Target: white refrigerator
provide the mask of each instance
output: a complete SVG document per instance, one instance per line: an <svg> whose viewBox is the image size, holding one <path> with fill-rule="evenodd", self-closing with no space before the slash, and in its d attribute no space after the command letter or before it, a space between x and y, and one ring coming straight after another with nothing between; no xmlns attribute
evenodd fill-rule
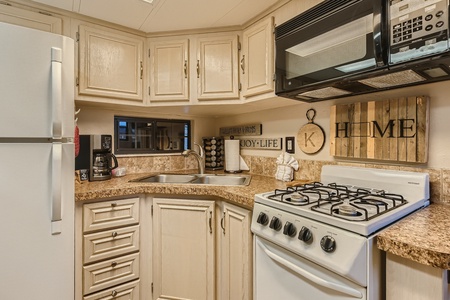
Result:
<svg viewBox="0 0 450 300"><path fill-rule="evenodd" d="M0 22L0 229L0 299L17 300L74 300L74 146L73 142L74 130L74 43L72 39L58 35L8 24Z"/></svg>

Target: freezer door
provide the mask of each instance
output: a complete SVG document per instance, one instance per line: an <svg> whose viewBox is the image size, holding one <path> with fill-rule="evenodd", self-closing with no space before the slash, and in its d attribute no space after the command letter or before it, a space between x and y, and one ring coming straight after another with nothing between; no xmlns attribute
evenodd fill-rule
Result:
<svg viewBox="0 0 450 300"><path fill-rule="evenodd" d="M74 144L24 144L20 143L12 144L0 144L0 227L2 231L2 245L0 259L0 299L68 300L74 300L74 182L73 178L74 162ZM59 232L55 233L54 214L54 198L52 194L56 190L61 190L60 201L60 216L56 226ZM60 186L55 189L52 184L54 175L59 175ZM54 164L60 155L61 163Z"/></svg>
<svg viewBox="0 0 450 300"><path fill-rule="evenodd" d="M54 34L0 22L0 38L1 42L0 53L0 113L0 138L47 138L74 137L74 41L69 38Z"/></svg>

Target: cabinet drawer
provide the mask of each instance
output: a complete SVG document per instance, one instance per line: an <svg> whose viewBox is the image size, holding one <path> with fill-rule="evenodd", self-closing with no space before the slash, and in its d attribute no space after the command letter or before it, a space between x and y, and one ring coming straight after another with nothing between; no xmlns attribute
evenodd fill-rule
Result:
<svg viewBox="0 0 450 300"><path fill-rule="evenodd" d="M103 291L89 296L84 297L83 300L109 300L113 299L116 300L139 300L140 295L139 288L139 280L131 282L109 289Z"/></svg>
<svg viewBox="0 0 450 300"><path fill-rule="evenodd" d="M107 229L135 224L139 223L139 198L131 198L127 199L122 199L114 201L108 201L85 204L83 207L83 228L84 232Z"/></svg>
<svg viewBox="0 0 450 300"><path fill-rule="evenodd" d="M107 259L140 250L139 249L139 225L132 226L84 235L84 257L83 262L86 264L101 260Z"/></svg>
<svg viewBox="0 0 450 300"><path fill-rule="evenodd" d="M109 260L83 267L83 287L84 295L99 291L103 289L108 288L139 278L139 253L129 255Z"/></svg>

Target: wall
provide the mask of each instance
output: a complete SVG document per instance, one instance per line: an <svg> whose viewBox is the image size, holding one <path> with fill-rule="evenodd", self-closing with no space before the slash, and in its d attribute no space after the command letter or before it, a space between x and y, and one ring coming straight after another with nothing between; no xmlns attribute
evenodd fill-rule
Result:
<svg viewBox="0 0 450 300"><path fill-rule="evenodd" d="M314 122L322 127L326 136L325 144L322 150L316 154L310 155L303 153L296 144L294 157L300 161L301 169L294 175L298 179L305 179L320 180L320 167L324 164L339 164L416 171L424 171L430 173L432 200L436 202L443 202L450 203L450 143L450 101L448 94L450 87L450 81L388 91L365 95L314 103L293 102L292 106L266 111L237 115L216 120L217 131L220 127L241 125L251 123L262 123L263 133L261 137L282 138L289 136L297 136L299 129L307 122L306 111L313 107L317 112ZM380 161L336 158L330 155L329 139L330 127L330 106L341 103L361 102L386 99L405 96L418 96L423 95L430 97L429 149L428 162L424 164L411 164ZM274 151L242 149L241 153L250 166L253 173L259 173L270 176L275 175L276 165L276 159L282 151Z"/></svg>

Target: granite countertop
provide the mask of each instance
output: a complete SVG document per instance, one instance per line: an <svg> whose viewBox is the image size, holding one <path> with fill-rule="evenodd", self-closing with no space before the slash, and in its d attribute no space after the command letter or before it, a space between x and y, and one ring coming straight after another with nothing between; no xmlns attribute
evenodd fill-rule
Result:
<svg viewBox="0 0 450 300"><path fill-rule="evenodd" d="M409 216L386 229L377 236L377 247L382 250L419 263L442 269L450 269L450 232L448 229L448 224L450 213L450 205L438 204L431 204L431 205Z"/></svg>
<svg viewBox="0 0 450 300"><path fill-rule="evenodd" d="M205 196L218 197L230 202L244 207L248 209L253 209L254 195L258 193L267 192L279 188L286 188L286 184L271 177L250 174L252 177L249 185L245 186L229 186L190 184L156 183L150 183L128 182L131 180L151 175L153 173L142 173L138 174L130 174L123 177L117 177L110 180L92 182L76 183L75 188L75 202L113 197L139 194L174 195L186 195L202 197Z"/></svg>

